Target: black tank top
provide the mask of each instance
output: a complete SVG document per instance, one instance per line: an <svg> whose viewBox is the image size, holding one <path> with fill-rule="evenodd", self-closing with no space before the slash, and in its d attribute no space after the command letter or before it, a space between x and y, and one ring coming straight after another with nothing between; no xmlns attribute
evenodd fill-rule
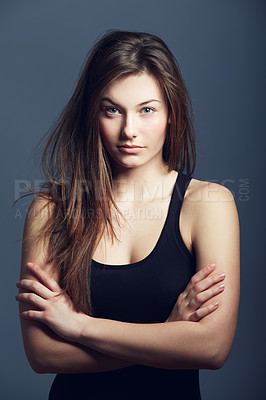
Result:
<svg viewBox="0 0 266 400"><path fill-rule="evenodd" d="M190 182L191 177L179 171L171 197L166 219L157 243L149 255L140 261L124 265L113 265L103 264L92 260L91 269L91 297L94 317L110 319L134 323L161 323L167 319L180 293L184 290L190 279L196 273L196 264L195 255L190 253L183 241L179 227L179 218L185 192ZM199 379L198 370L174 370L155 368L141 365L137 365L113 371L81 374L57 374L51 389L49 399L113 399L120 400L175 399L200 400Z"/></svg>

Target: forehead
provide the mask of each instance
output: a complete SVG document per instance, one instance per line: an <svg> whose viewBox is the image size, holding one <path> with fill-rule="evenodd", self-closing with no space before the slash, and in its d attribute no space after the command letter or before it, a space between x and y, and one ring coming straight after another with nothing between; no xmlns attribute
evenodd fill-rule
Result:
<svg viewBox="0 0 266 400"><path fill-rule="evenodd" d="M131 103L135 104L139 104L146 101L150 99L156 99L162 101L164 100L164 96L159 83L155 77L146 73L135 75L130 75L126 77L119 79L107 86L103 93L103 97L107 97L120 104L124 103L126 104Z"/></svg>

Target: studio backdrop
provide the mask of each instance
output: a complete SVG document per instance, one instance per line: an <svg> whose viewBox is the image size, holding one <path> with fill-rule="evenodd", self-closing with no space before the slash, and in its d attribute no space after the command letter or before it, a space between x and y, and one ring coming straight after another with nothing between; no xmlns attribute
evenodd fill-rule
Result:
<svg viewBox="0 0 266 400"><path fill-rule="evenodd" d="M32 371L26 359L23 347L18 314L18 306L14 298L17 292L15 284L19 278L21 247L24 220L32 197L26 198L12 207L12 203L23 194L24 186L38 187L40 180L38 146L71 95L88 51L105 31L112 29L144 31L157 34L165 41L177 59L190 94L194 110L197 153L197 165L193 178L216 182L230 189L234 196L240 218L241 252L241 296L238 326L233 348L227 363L218 371L200 371L201 392L203 400L265 399L263 394L265 363L265 324L264 311L265 275L264 213L265 191L262 171L265 157L265 119L263 112L265 105L265 10L265 1L253 0L160 0L147 1L103 0L99 2L86 0L2 0L0 4L1 88L1 172L2 176L1 207L1 266L1 375L0 399L43 400L47 398L53 375L39 375Z"/></svg>

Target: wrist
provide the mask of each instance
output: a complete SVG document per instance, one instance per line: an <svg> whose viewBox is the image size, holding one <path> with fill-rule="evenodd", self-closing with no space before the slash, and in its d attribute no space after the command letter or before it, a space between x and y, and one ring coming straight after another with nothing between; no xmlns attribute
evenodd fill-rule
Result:
<svg viewBox="0 0 266 400"><path fill-rule="evenodd" d="M77 325L78 327L77 331L77 335L75 341L79 343L80 344L88 346L88 343L92 336L95 318L92 317L85 314L80 314L79 317L79 321Z"/></svg>
<svg viewBox="0 0 266 400"><path fill-rule="evenodd" d="M71 341L76 342L82 344L83 338L88 334L91 321L89 321L93 318L83 313L78 313L75 325L76 329L73 332L72 336Z"/></svg>

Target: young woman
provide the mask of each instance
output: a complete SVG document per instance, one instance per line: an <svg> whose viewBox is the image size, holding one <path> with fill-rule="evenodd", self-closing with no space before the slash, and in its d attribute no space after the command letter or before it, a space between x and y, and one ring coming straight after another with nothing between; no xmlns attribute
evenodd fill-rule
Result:
<svg viewBox="0 0 266 400"><path fill-rule="evenodd" d="M75 91L48 140L42 159L47 181L30 206L25 223L22 253L20 292L16 297L20 305L20 316L25 349L30 364L37 373L57 373L49 395L50 399L161 399L200 399L198 370L202 368L216 369L222 367L230 352L236 328L239 297L239 225L236 207L231 192L221 185L195 179L191 175L195 166L195 147L189 98L175 59L163 41L156 36L145 33L114 31L105 35L92 49ZM226 274L226 290L223 282Z"/></svg>

